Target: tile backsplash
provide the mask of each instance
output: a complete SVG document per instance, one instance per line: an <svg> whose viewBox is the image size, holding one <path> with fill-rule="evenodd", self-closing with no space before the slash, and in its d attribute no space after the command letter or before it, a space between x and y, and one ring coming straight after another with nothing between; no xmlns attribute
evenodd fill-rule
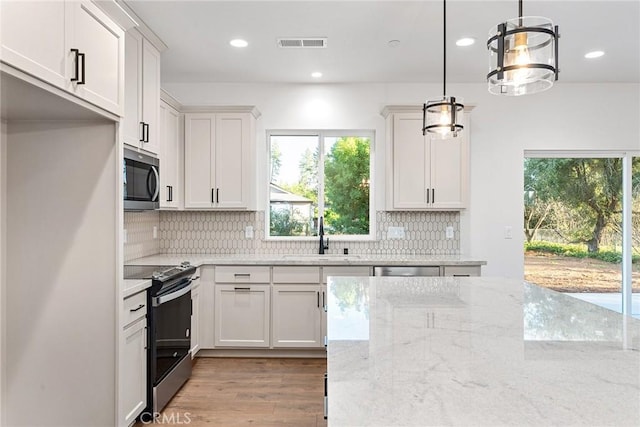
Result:
<svg viewBox="0 0 640 427"><path fill-rule="evenodd" d="M125 256L132 255L147 256L155 253L224 254L264 254L315 253L318 245L317 241L307 241L265 240L265 212L160 211L151 213L131 213L125 216L125 228L129 227L134 230L134 237L129 230L129 243L124 246L134 245L136 248L125 248ZM460 248L459 230L460 226L460 216L458 212L403 212L380 211L376 212L376 241L337 241L328 236L330 241L328 253L342 253L343 248L348 248L350 254L421 254L450 255L459 254ZM404 227L405 238L400 239L390 239L386 237L389 226ZM157 223L154 214L159 216L159 239L154 239L148 229ZM245 238L245 229L248 225L253 227L253 238ZM445 231L447 226L453 227L453 238L447 240ZM130 218L139 214L141 218Z"/></svg>
<svg viewBox="0 0 640 427"><path fill-rule="evenodd" d="M124 227L127 231L127 240L124 246L124 261L161 253L175 254L179 253L196 254L267 254L316 253L318 241L265 240L265 212L155 211L124 212ZM330 240L328 253L342 253L343 248L348 248L350 254L403 254L452 255L459 254L460 248L459 228L460 216L458 212L415 212L377 211L376 216L376 241L337 241L328 236ZM387 237L388 227L404 227L405 238L391 239ZM252 238L244 238L247 225L253 227L254 234ZM446 226L452 226L454 238L446 239ZM158 227L158 238L153 237L153 227Z"/></svg>
<svg viewBox="0 0 640 427"><path fill-rule="evenodd" d="M126 241L124 245L124 262L134 259L160 253L160 239L153 236L153 226L160 230L160 211L129 212L124 212L124 228L126 231Z"/></svg>

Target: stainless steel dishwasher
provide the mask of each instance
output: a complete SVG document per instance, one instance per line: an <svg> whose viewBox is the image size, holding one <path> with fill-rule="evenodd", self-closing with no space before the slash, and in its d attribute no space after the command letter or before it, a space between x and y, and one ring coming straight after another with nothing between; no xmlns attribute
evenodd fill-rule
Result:
<svg viewBox="0 0 640 427"><path fill-rule="evenodd" d="M433 276L440 276L440 266L376 266L374 269L374 276L408 277Z"/></svg>

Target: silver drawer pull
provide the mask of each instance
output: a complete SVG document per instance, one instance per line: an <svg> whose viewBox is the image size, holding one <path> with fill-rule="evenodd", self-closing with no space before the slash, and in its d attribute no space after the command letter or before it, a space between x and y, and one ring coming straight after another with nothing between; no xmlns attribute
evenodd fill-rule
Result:
<svg viewBox="0 0 640 427"><path fill-rule="evenodd" d="M251 288L249 287L234 287L234 291L240 291L247 292L251 290Z"/></svg>
<svg viewBox="0 0 640 427"><path fill-rule="evenodd" d="M145 304L140 304L137 308L133 309L130 309L130 312L136 312L145 307Z"/></svg>
<svg viewBox="0 0 640 427"><path fill-rule="evenodd" d="M236 278L250 278L251 274L249 273L235 273L234 276Z"/></svg>

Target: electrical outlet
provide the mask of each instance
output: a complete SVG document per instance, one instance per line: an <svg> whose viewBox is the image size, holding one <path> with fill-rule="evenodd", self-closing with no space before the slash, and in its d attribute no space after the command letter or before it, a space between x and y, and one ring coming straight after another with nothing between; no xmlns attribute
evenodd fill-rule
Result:
<svg viewBox="0 0 640 427"><path fill-rule="evenodd" d="M507 239L511 239L513 238L512 227L510 226L505 226L504 229L504 238Z"/></svg>
<svg viewBox="0 0 640 427"><path fill-rule="evenodd" d="M157 226L154 226L153 229L153 238L156 239L158 238L158 231Z"/></svg>
<svg viewBox="0 0 640 427"><path fill-rule="evenodd" d="M246 226L245 229L245 238L250 239L254 237L254 230L252 226Z"/></svg>
<svg viewBox="0 0 640 427"><path fill-rule="evenodd" d="M404 227L394 227L390 226L389 228L388 226L387 237L389 239L400 239L405 238L405 231Z"/></svg>
<svg viewBox="0 0 640 427"><path fill-rule="evenodd" d="M447 226L446 229L446 238L449 239L453 239L454 237L454 231L452 226Z"/></svg>

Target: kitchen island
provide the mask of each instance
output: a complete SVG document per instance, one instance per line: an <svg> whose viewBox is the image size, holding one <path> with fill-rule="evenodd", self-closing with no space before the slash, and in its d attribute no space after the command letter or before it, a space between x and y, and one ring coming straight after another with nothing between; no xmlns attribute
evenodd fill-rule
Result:
<svg viewBox="0 0 640 427"><path fill-rule="evenodd" d="M640 321L585 302L520 280L478 277L464 278L330 277L328 283L328 426L404 426L457 425L471 426L524 425L639 425L640 418Z"/></svg>

